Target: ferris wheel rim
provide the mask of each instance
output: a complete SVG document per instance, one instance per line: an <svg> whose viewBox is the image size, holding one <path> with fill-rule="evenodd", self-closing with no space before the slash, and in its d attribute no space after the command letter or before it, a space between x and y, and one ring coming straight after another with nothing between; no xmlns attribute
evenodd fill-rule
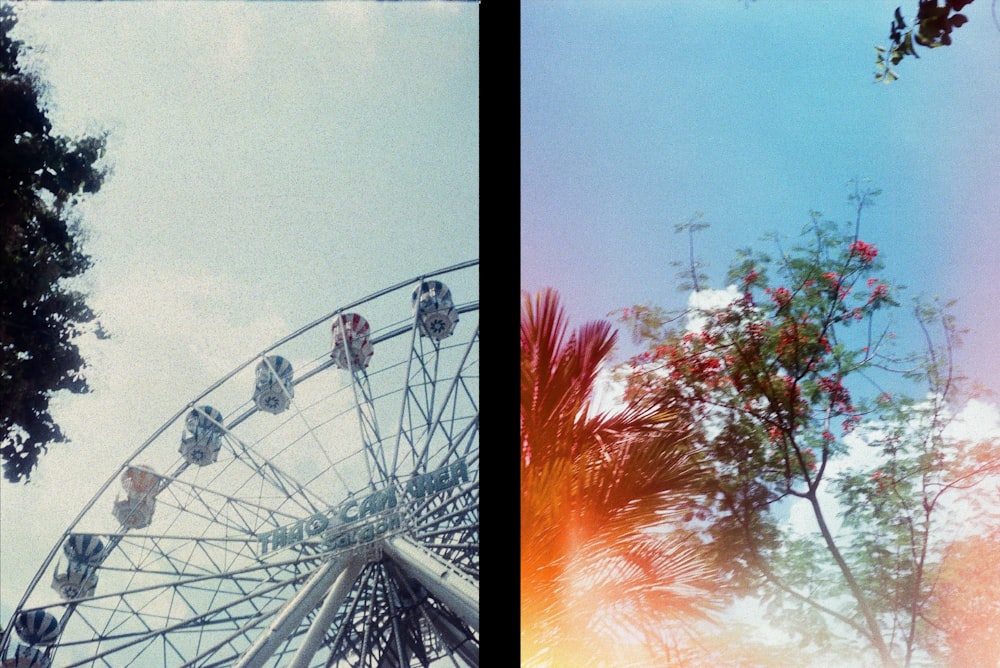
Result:
<svg viewBox="0 0 1000 668"><path fill-rule="evenodd" d="M338 317L344 312L370 302L382 296L416 285L420 286L428 278L442 276L478 265L478 258L419 275L411 279L400 282L349 303L321 317L278 340L236 367L200 393L157 429L132 454L127 457L84 506L62 534L39 568L14 611L14 616L34 608L25 607L33 592L41 586L42 579L56 560L60 548L70 536L77 535L76 529L121 475L135 465L139 457L169 429L180 422L184 416L197 408L199 403L250 366L299 336ZM380 334L376 342L380 343L415 331L411 323ZM4 653L9 653L14 646L13 618L3 633ZM479 312L479 298L459 305L456 310L460 314ZM313 369L306 375L295 380L295 384L302 383L332 367L332 362L327 362L324 366ZM261 410L252 405L228 427L233 428ZM478 348L478 324L470 338ZM478 515L478 481L475 496L475 507ZM322 556L311 555L299 561L310 561ZM190 464L184 464L176 473L182 474ZM108 532L98 532L93 535L116 536ZM176 477L167 473L158 475L165 479ZM123 529L120 539L128 533L128 529ZM124 593L114 593L107 596L124 596ZM478 536L478 519L475 532ZM478 461L478 449L475 456ZM78 535L87 535L86 531Z"/></svg>

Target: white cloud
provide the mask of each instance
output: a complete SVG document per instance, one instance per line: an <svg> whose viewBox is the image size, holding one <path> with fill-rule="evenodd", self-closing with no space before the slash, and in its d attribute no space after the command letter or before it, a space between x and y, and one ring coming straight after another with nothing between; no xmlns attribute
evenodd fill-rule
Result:
<svg viewBox="0 0 1000 668"><path fill-rule="evenodd" d="M156 276L135 269L125 273L122 280L97 287L91 302L112 338L104 340L86 337L79 342L90 367L88 377L92 391L84 395L59 394L52 402L53 416L72 442L52 446L28 485L5 488L2 509L4 539L0 544L0 563L21 565L27 571L18 578L11 577L12 567L5 568L0 600L17 601L33 567L40 565L55 541L106 480L158 428L210 384L292 329L287 322L252 308L231 279L221 274L161 269Z"/></svg>
<svg viewBox="0 0 1000 668"><path fill-rule="evenodd" d="M945 435L950 438L975 441L989 439L995 439L1000 437L1000 407L983 401L979 399L971 399L955 417L945 430Z"/></svg>
<svg viewBox="0 0 1000 668"><path fill-rule="evenodd" d="M725 290L709 289L693 292L689 295L688 302L689 309L698 310L707 310L724 309L742 296L735 285L729 285ZM703 330L706 320L703 316L691 314L688 318L686 329L692 332L697 332Z"/></svg>

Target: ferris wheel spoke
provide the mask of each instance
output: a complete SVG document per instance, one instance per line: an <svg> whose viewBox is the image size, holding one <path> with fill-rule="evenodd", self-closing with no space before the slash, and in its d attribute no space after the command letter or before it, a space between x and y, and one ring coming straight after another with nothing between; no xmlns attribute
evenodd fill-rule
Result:
<svg viewBox="0 0 1000 668"><path fill-rule="evenodd" d="M333 623L330 628L335 629L331 637L328 633L324 638L324 643L331 648L331 653L326 666L331 666L341 658L360 657L360 652L353 646L350 622L358 612L361 602L361 598L358 594L364 586L371 572L371 565L364 568L359 576L355 581L355 587L349 596L351 597L349 604L338 612Z"/></svg>
<svg viewBox="0 0 1000 668"><path fill-rule="evenodd" d="M207 528L226 531L228 535L249 536L263 523L281 524L299 516L294 511L282 510L259 502L263 495L258 495L257 500L244 497L236 497L186 481L180 480L178 485L169 490L167 497L159 496L158 503L172 508L178 511L177 518L185 516L189 519L200 519L208 521ZM178 492L178 486L186 489L188 493L183 499ZM300 506L300 511L316 512L311 508Z"/></svg>
<svg viewBox="0 0 1000 668"><path fill-rule="evenodd" d="M430 535L434 528L446 528L475 519L475 526L478 526L478 482L472 482L460 488L454 495L439 499L426 500L419 509L424 511L419 520L414 526L414 536Z"/></svg>
<svg viewBox="0 0 1000 668"><path fill-rule="evenodd" d="M231 585L243 589L242 593L250 593L242 587L246 584L259 588L262 583L275 582L280 575L288 573L288 582L294 582L302 573L295 572L295 568L318 558L314 556L303 558L297 558L272 563L264 562L237 569L226 569L216 573L197 573L161 571L152 571L147 574L174 576L171 580L139 587L131 587L105 593L81 601L76 604L77 611L101 607L105 602L126 601L149 593L186 588L193 589L209 583L218 583L213 587L209 587L206 591L221 592L219 584ZM136 573L132 570L118 569L122 572Z"/></svg>
<svg viewBox="0 0 1000 668"><path fill-rule="evenodd" d="M239 438L229 433L230 441L236 445L233 449L236 456L232 462L244 465L254 475L246 479L246 484L258 479L272 486L275 491L290 501L303 503L302 509L315 513L325 505L321 496L310 492L307 486L301 483L266 458L255 455L249 447Z"/></svg>
<svg viewBox="0 0 1000 668"><path fill-rule="evenodd" d="M243 595L235 596L220 604L199 612L196 606L187 603L189 615L183 616L172 610L168 614L152 617L143 611L143 606L152 605L158 597L143 597L138 595L151 592L161 594L166 589L179 589L190 583L207 581L211 579L207 576L160 587L153 587L121 593L110 598L116 598L116 607L125 606L127 613L118 612L118 624L107 627L100 638L93 642L106 642L110 639L124 641L93 656L92 660L125 651L160 635L173 634L182 635L197 627L202 630L216 626L225 627L238 627L241 620L260 620L276 614L284 604L287 597L283 592L294 591L295 586L310 576L310 571L288 573L286 579L277 579L285 571L271 567L263 568L266 572L253 581L257 586ZM232 583L232 578L224 574L214 576L215 581ZM130 598L146 598L141 605L132 605ZM161 622L156 628L145 622L151 618ZM244 575L262 567L238 572ZM71 666L87 664L83 662Z"/></svg>
<svg viewBox="0 0 1000 668"><path fill-rule="evenodd" d="M374 400L367 375L361 370L360 379L356 373L354 387L356 395L357 414L361 430L361 437L367 454L366 465L374 465L378 472L378 477L374 476L369 468L370 489L375 490L380 483L384 484L391 479L385 458L384 450L382 446L374 406Z"/></svg>
<svg viewBox="0 0 1000 668"><path fill-rule="evenodd" d="M386 567L379 571L380 578L379 589L383 594L368 612L370 618L381 621L380 632L378 639L379 646L377 666L389 666L408 665L410 655L416 647L423 655L423 643L415 644L415 634L403 632L407 627L404 617L405 614L393 599L398 597L395 581L390 575ZM373 588L373 599L376 592Z"/></svg>
<svg viewBox="0 0 1000 668"><path fill-rule="evenodd" d="M385 618L376 615L376 608L378 604L378 594L381 588L382 570L375 567L372 571L372 582L366 591L366 603L361 621L362 625L361 640L361 655L366 658L376 655L381 624Z"/></svg>
<svg viewBox="0 0 1000 668"><path fill-rule="evenodd" d="M247 360L187 404L132 453L71 522L38 570L14 613L24 628L0 630L0 663L24 654L66 666L231 668L235 666L389 668L478 665L479 499L478 298L456 305L441 278L475 297L478 261L470 261L381 290L314 321ZM334 346L314 344L323 327L333 334ZM42 585L47 576L59 599Z"/></svg>
<svg viewBox="0 0 1000 668"><path fill-rule="evenodd" d="M473 549L477 546L475 540L467 540L463 542L435 543L430 542L429 539L442 536L447 537L467 535L472 532L478 531L478 520L472 523L460 525L450 523L439 529L433 530L425 530L414 533L414 538L420 540L421 543L428 547L435 546L445 547L458 546L465 546Z"/></svg>
<svg viewBox="0 0 1000 668"><path fill-rule="evenodd" d="M471 352L478 343L478 327L465 348L461 361L458 365L459 372L454 375L436 417L432 422L421 447L418 457L418 462L426 466L430 455L430 446L436 429L442 426L442 421L447 409L451 408L453 417L457 414L458 398L463 397L471 398L467 391L461 371L470 360ZM476 364L479 360L471 360Z"/></svg>
<svg viewBox="0 0 1000 668"><path fill-rule="evenodd" d="M410 354L414 360L408 371L404 401L400 415L394 452L394 462L398 459L403 444L407 445L407 456L416 469L428 468L428 449L438 427L447 435L449 422L462 423L459 405L466 414L470 406L474 412L478 410L466 377L471 366L479 362L468 354L472 347L478 343L478 327L460 359L441 406L438 406L437 388L440 384L439 368L442 352L457 352L437 342L433 344L414 343ZM448 414L444 408L450 403L452 414ZM431 347L431 352L425 351L425 345ZM445 438L454 438L450 434Z"/></svg>
<svg viewBox="0 0 1000 668"><path fill-rule="evenodd" d="M321 608L314 619L310 622L309 630L295 656L288 668L307 668L322 644L324 638L338 611L350 593L364 565L360 559L352 559L338 576L333 585L329 590Z"/></svg>
<svg viewBox="0 0 1000 668"><path fill-rule="evenodd" d="M250 647L252 638L251 634L270 618L276 617L286 609L288 603L282 600L281 605L277 605L266 613L261 613L249 618L246 623L234 632L227 636L185 665L198 665L200 661L218 653L221 649L230 649L236 639L242 637L246 645ZM237 654L230 654L219 665L232 665L228 662L237 658ZM259 654L255 660L259 664L247 664L250 665L261 665L267 658ZM273 642L272 654L279 643Z"/></svg>
<svg viewBox="0 0 1000 668"><path fill-rule="evenodd" d="M454 615L434 605L428 605L423 608L422 612L426 619L433 628L437 636L452 656L456 654L463 660L466 665L479 666L479 648L478 633L471 630ZM460 665L452 658L453 665Z"/></svg>
<svg viewBox="0 0 1000 668"><path fill-rule="evenodd" d="M310 575L308 582L290 599L282 606L281 611L275 621L265 632L260 635L243 656L235 668L258 668L266 663L281 644L287 641L305 617L327 594L330 587L335 586L338 579L351 579L351 573L356 572L357 566L352 560L334 560L326 561L323 566Z"/></svg>
<svg viewBox="0 0 1000 668"><path fill-rule="evenodd" d="M463 442L467 443L464 455L472 452L478 432L479 409L468 383L468 377L462 377L457 388L471 410L467 418L454 412L450 424L459 425L465 422L465 426L458 431L452 431L449 435L449 441L453 443L452 448L457 449L459 444ZM448 454L454 454L454 450ZM476 452L478 456L478 448Z"/></svg>
<svg viewBox="0 0 1000 668"><path fill-rule="evenodd" d="M398 421L397 434L393 448L393 470L399 465L400 445L404 441L409 448L408 459L413 462L417 461L416 443L413 436L414 432L421 433L429 428L433 411L433 392L427 388L433 388L436 375L439 348L435 344L433 358L434 373L430 370L422 350L423 340L418 334L419 325L415 323L411 338L411 343L404 383L405 392Z"/></svg>
<svg viewBox="0 0 1000 668"><path fill-rule="evenodd" d="M473 415L460 418L456 417L453 421L454 424L465 424L457 430L453 429L448 438L449 446L442 452L441 459L446 462L457 458L463 458L469 463L478 463L478 437L479 417L478 408Z"/></svg>
<svg viewBox="0 0 1000 668"><path fill-rule="evenodd" d="M306 438L312 441L316 446L314 451L318 451L328 465L323 471L332 471L346 490L351 487L342 475L330 455L330 447L318 436L318 431L289 391L284 390L289 402L290 406L294 407L296 415L306 427L305 432ZM293 479L283 472L279 475L290 483L303 497L307 498L309 487ZM371 427L377 440L378 429L374 422L374 414L372 414ZM311 509L314 513L319 511L319 507L313 505ZM323 506L322 497L317 496L317 501Z"/></svg>
<svg viewBox="0 0 1000 668"><path fill-rule="evenodd" d="M270 484L279 495L292 502L300 502L302 509L314 513L329 507L329 503L322 495L312 491L309 482L328 472L332 472L344 489L350 488L335 462L330 459L327 449L316 435L316 429L303 414L300 418L307 426L306 436L314 441L329 464L316 473L311 480L303 481L284 470L269 458L255 453L253 448L236 435L231 428L226 432L234 455L233 464L244 465L250 475L244 482L248 484L258 478ZM287 447L301 444L298 439ZM240 486L234 491L240 491L244 488Z"/></svg>

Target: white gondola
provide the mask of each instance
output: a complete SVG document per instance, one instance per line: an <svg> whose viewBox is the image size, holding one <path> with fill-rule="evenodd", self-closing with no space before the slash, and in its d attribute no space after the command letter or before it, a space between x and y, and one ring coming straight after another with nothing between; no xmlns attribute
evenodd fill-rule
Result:
<svg viewBox="0 0 1000 668"><path fill-rule="evenodd" d="M121 483L130 500L141 500L154 497L159 490L160 476L150 467L143 465L128 465L121 477Z"/></svg>
<svg viewBox="0 0 1000 668"><path fill-rule="evenodd" d="M45 656L43 648L35 647L28 645L18 644L13 657L5 660L0 664L0 668L51 668L51 660Z"/></svg>
<svg viewBox="0 0 1000 668"><path fill-rule="evenodd" d="M100 537L92 534L70 534L63 546L63 551L67 558L71 561L95 565L100 564L104 558L104 544Z"/></svg>
<svg viewBox="0 0 1000 668"><path fill-rule="evenodd" d="M94 594L98 580L97 574L94 566L86 563L60 559L57 563L53 576L52 587L64 600L70 600L90 597Z"/></svg>
<svg viewBox="0 0 1000 668"><path fill-rule="evenodd" d="M369 363L373 356L374 349L370 339L370 327L367 321L357 313L344 313L338 315L333 322L331 329L332 333L332 344L331 357L338 368L356 370L367 368Z"/></svg>
<svg viewBox="0 0 1000 668"><path fill-rule="evenodd" d="M449 288L438 280L422 281L412 294L412 305L419 324L421 334L435 340L441 340L451 335L454 331L459 319L458 312L454 305Z"/></svg>
<svg viewBox="0 0 1000 668"><path fill-rule="evenodd" d="M113 514L123 526L129 529L135 529L144 528L150 525L155 509L155 497L159 490L161 478L154 470L147 466L139 465L129 465L123 473L121 477L122 486L126 493L126 499L117 499L113 508Z"/></svg>
<svg viewBox="0 0 1000 668"><path fill-rule="evenodd" d="M204 405L194 409L187 415L181 440L179 451L188 463L200 466L204 466L216 462L221 445L221 437L224 432L222 412L208 405Z"/></svg>
<svg viewBox="0 0 1000 668"><path fill-rule="evenodd" d="M93 596L98 580L96 568L105 558L104 544L100 537L92 534L71 534L62 545L65 558L60 558L53 574L52 587L65 601Z"/></svg>
<svg viewBox="0 0 1000 668"><path fill-rule="evenodd" d="M33 610L35 611L22 612L17 615L14 622L15 630L23 641L31 645L49 645L57 640L61 631L59 622L53 615L43 610Z"/></svg>
<svg viewBox="0 0 1000 668"><path fill-rule="evenodd" d="M256 377L253 399L258 409L274 414L282 412L288 408L291 400L294 396L293 375L293 368L291 363L283 357L275 355L266 357L258 364L255 371Z"/></svg>
<svg viewBox="0 0 1000 668"><path fill-rule="evenodd" d="M113 514L123 526L129 529L140 529L150 526L155 510L155 499L150 498L136 501L129 499L124 499L118 500L114 503Z"/></svg>

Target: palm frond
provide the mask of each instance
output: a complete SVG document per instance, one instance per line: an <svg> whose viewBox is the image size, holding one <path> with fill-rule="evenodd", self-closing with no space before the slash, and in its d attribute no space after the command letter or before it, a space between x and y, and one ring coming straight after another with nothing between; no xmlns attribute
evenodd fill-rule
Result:
<svg viewBox="0 0 1000 668"><path fill-rule="evenodd" d="M663 633L706 618L711 611L712 571L697 538L648 531L682 512L691 497L704 491L707 471L688 442L690 429L673 413L650 408L628 407L620 411L592 411L593 390L603 363L613 349L617 335L606 321L589 323L570 334L556 291L546 290L523 301L521 328L521 580L522 650L543 665L572 658L579 665L598 665L600 656L615 666L615 647L627 641L640 657L659 656L675 644Z"/></svg>

